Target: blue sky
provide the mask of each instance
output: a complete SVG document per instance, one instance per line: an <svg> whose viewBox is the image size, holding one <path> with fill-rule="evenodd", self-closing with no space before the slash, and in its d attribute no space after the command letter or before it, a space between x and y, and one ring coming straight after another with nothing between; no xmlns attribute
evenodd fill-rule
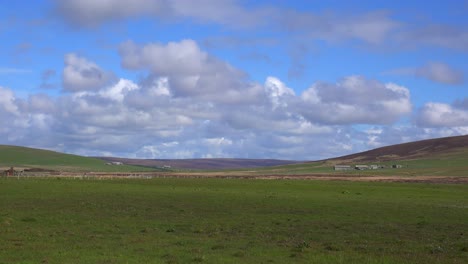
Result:
<svg viewBox="0 0 468 264"><path fill-rule="evenodd" d="M0 35L2 42L0 53L0 144L31 146L78 154L149 158L181 158L220 157L269 158L311 160L337 156L391 144L429 138L468 134L468 1L328 1L144 0L127 1L42 0L38 1L17 1L0 6Z"/></svg>

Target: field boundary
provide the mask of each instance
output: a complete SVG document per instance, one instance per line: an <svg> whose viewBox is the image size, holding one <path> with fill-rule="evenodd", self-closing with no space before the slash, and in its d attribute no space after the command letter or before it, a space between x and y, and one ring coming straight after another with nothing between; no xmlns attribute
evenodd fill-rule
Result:
<svg viewBox="0 0 468 264"><path fill-rule="evenodd" d="M461 184L468 184L468 177L458 176L400 176L396 175L392 176L355 175L337 174L309 174L287 175L254 175L247 173L235 173L231 172L227 173L211 172L178 173L168 172L133 172L129 173L125 172L112 173L108 172L89 172L85 173L79 172L26 172L19 176L3 176L6 178L58 178L87 179L142 179L165 178L207 178L230 179L249 179L272 180L311 180L334 181L350 181L373 182L392 182L425 183L438 183Z"/></svg>

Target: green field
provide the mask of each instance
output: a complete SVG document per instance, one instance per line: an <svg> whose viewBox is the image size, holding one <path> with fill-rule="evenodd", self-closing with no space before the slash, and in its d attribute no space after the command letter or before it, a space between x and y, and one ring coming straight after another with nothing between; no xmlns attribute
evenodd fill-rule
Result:
<svg viewBox="0 0 468 264"><path fill-rule="evenodd" d="M0 180L0 263L468 263L468 186L419 184L308 181L219 179L90 180L54 179L4 179Z"/></svg>
<svg viewBox="0 0 468 264"><path fill-rule="evenodd" d="M5 169L10 167L37 168L60 171L86 171L109 172L146 171L155 170L153 169L144 167L123 165L118 166L112 165L106 165L105 161L99 159L61 153L52 151L14 146L0 145L0 167Z"/></svg>

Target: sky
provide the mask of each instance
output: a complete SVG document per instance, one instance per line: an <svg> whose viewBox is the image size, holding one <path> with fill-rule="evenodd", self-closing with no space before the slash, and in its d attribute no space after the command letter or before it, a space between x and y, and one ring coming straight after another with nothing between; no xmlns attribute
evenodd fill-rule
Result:
<svg viewBox="0 0 468 264"><path fill-rule="evenodd" d="M136 158L257 158L315 160L344 155L392 144L432 138L468 134L468 0L437 1L399 0L302 1L286 0L264 1L218 0L60 0L12 1L0 0L0 144L34 147L87 156L114 156Z"/></svg>

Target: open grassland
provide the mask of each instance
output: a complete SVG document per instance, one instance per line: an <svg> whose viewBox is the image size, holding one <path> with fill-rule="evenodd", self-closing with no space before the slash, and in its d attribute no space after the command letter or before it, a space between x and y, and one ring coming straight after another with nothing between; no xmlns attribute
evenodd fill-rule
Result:
<svg viewBox="0 0 468 264"><path fill-rule="evenodd" d="M99 159L61 153L52 151L29 148L24 147L0 145L0 168L6 169L12 166L14 167L27 168L36 168L59 171L91 171L114 172L141 171L149 171L154 169L138 166L121 165L117 166L113 165L106 165L105 161Z"/></svg>
<svg viewBox="0 0 468 264"><path fill-rule="evenodd" d="M4 179L0 180L0 263L468 263L468 185L447 185L357 182L218 179L93 180L49 179Z"/></svg>

